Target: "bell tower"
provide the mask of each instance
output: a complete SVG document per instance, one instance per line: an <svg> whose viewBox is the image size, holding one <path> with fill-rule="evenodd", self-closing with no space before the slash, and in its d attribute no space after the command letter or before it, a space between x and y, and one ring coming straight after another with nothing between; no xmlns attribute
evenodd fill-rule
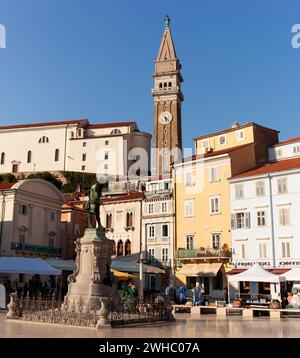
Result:
<svg viewBox="0 0 300 358"><path fill-rule="evenodd" d="M175 49L172 38L170 28L170 18L166 15L165 22L165 27L158 55L155 62L155 71L153 74L154 82L154 86L152 90L152 95L154 99L154 152L152 170L152 175L161 175L170 173L170 163L181 159L182 142L181 123L181 104L184 99L181 89L181 84L183 81L180 71L181 65L176 55Z"/></svg>

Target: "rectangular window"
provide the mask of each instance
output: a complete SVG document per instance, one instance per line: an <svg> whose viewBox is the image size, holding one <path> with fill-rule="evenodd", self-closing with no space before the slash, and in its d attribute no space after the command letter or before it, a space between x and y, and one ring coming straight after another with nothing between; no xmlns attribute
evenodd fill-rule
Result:
<svg viewBox="0 0 300 358"><path fill-rule="evenodd" d="M167 263L169 259L168 252L168 248L162 248L162 261L163 263Z"/></svg>
<svg viewBox="0 0 300 358"><path fill-rule="evenodd" d="M154 205L155 204L151 203L149 204L148 205L148 214L153 214L154 210Z"/></svg>
<svg viewBox="0 0 300 358"><path fill-rule="evenodd" d="M162 237L169 237L169 225L167 224L163 224L162 227Z"/></svg>
<svg viewBox="0 0 300 358"><path fill-rule="evenodd" d="M260 181L256 181L256 196L264 196L265 194L265 182L262 180L258 180Z"/></svg>
<svg viewBox="0 0 300 358"><path fill-rule="evenodd" d="M290 258L291 256L291 252L290 241L283 241L281 242L282 254L282 258Z"/></svg>
<svg viewBox="0 0 300 358"><path fill-rule="evenodd" d="M151 238L155 238L155 226L153 225L149 225L148 228L148 237Z"/></svg>
<svg viewBox="0 0 300 358"><path fill-rule="evenodd" d="M283 178L281 178L277 179L278 193L279 194L283 194L288 192L287 189L287 178L285 177Z"/></svg>
<svg viewBox="0 0 300 358"><path fill-rule="evenodd" d="M243 185L244 184L236 184L235 187L235 199L238 200L244 198Z"/></svg>
<svg viewBox="0 0 300 358"><path fill-rule="evenodd" d="M19 243L21 244L25 244L26 240L26 235L23 233L19 235Z"/></svg>
<svg viewBox="0 0 300 358"><path fill-rule="evenodd" d="M246 244L242 243L244 244L239 245L241 246L241 252L240 250L241 256L241 258L244 259L246 258Z"/></svg>
<svg viewBox="0 0 300 358"><path fill-rule="evenodd" d="M87 156L84 152L84 154L82 154L82 161L86 161Z"/></svg>
<svg viewBox="0 0 300 358"><path fill-rule="evenodd" d="M149 262L153 262L155 258L155 250L154 248L150 248L149 250L148 248L148 260Z"/></svg>
<svg viewBox="0 0 300 358"><path fill-rule="evenodd" d="M164 182L163 185L163 189L165 190L169 190L170 188L170 183L168 182Z"/></svg>
<svg viewBox="0 0 300 358"><path fill-rule="evenodd" d="M209 181L211 182L215 182L219 180L219 176L218 169L217 167L213 167L209 169Z"/></svg>
<svg viewBox="0 0 300 358"><path fill-rule="evenodd" d="M105 160L108 160L109 158L109 152L105 152L104 157Z"/></svg>
<svg viewBox="0 0 300 358"><path fill-rule="evenodd" d="M213 233L212 236L212 248L216 250L219 250L220 246L220 233Z"/></svg>
<svg viewBox="0 0 300 358"><path fill-rule="evenodd" d="M50 248L54 248L54 238L50 237L49 240L49 246Z"/></svg>
<svg viewBox="0 0 300 358"><path fill-rule="evenodd" d="M166 213L167 211L167 204L169 203L165 202L162 202L162 213Z"/></svg>
<svg viewBox="0 0 300 358"><path fill-rule="evenodd" d="M275 150L275 153L276 157L280 158L282 155L282 151L280 149L276 149L278 150Z"/></svg>
<svg viewBox="0 0 300 358"><path fill-rule="evenodd" d="M51 212L50 216L50 220L53 221L55 221L55 212Z"/></svg>
<svg viewBox="0 0 300 358"><path fill-rule="evenodd" d="M220 137L219 135L219 144L222 145L226 144L226 136L225 135L221 135Z"/></svg>
<svg viewBox="0 0 300 358"><path fill-rule="evenodd" d="M300 145L296 145L298 146L293 147L293 153L296 154L300 153Z"/></svg>
<svg viewBox="0 0 300 358"><path fill-rule="evenodd" d="M105 142L105 145L109 145L109 141L107 139Z"/></svg>
<svg viewBox="0 0 300 358"><path fill-rule="evenodd" d="M81 168L83 172L84 170L85 172L86 167L84 164Z"/></svg>
<svg viewBox="0 0 300 358"><path fill-rule="evenodd" d="M258 243L258 255L259 259L264 259L268 258L267 247L267 243L268 242L262 241Z"/></svg>
<svg viewBox="0 0 300 358"><path fill-rule="evenodd" d="M82 143L84 148L85 146L86 148L86 144L88 143L84 142Z"/></svg>
<svg viewBox="0 0 300 358"><path fill-rule="evenodd" d="M219 197L211 197L210 200L210 213L212 214L216 214L220 212Z"/></svg>
<svg viewBox="0 0 300 358"><path fill-rule="evenodd" d="M257 214L257 226L261 227L266 225L266 212L264 211L258 211Z"/></svg>
<svg viewBox="0 0 300 358"><path fill-rule="evenodd" d="M194 247L194 237L193 235L190 235L186 236L186 249L188 250L192 250Z"/></svg>
<svg viewBox="0 0 300 358"><path fill-rule="evenodd" d="M240 130L236 132L236 140L239 141L243 140L245 137L244 130Z"/></svg>
<svg viewBox="0 0 300 358"><path fill-rule="evenodd" d="M250 213L248 212L237 212L239 213L232 214L231 221L232 230L233 229L239 229L246 228L250 228Z"/></svg>
<svg viewBox="0 0 300 358"><path fill-rule="evenodd" d="M194 200L186 200L185 199L184 204L185 217L192 217L194 214Z"/></svg>
<svg viewBox="0 0 300 358"><path fill-rule="evenodd" d="M108 170L108 164L104 164L104 169L107 170Z"/></svg>
<svg viewBox="0 0 300 358"><path fill-rule="evenodd" d="M25 205L20 205L19 208L19 214L22 215L27 215L28 213L28 207Z"/></svg>
<svg viewBox="0 0 300 358"><path fill-rule="evenodd" d="M286 208L279 208L279 225L281 226L285 226L290 224L289 208L285 207Z"/></svg>
<svg viewBox="0 0 300 358"><path fill-rule="evenodd" d="M191 186L192 184L192 172L186 172L185 175L185 186Z"/></svg>
<svg viewBox="0 0 300 358"><path fill-rule="evenodd" d="M209 148L209 139L206 139L202 140L202 149L206 149Z"/></svg>

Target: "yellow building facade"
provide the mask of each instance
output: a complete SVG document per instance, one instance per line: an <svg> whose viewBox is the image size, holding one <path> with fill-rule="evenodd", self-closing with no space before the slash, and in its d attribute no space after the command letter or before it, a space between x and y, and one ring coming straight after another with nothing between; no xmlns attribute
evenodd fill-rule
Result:
<svg viewBox="0 0 300 358"><path fill-rule="evenodd" d="M230 191L228 179L237 174L254 167L267 159L268 147L278 141L278 132L258 125L254 123L249 123L241 126L234 124L230 129L194 139L197 154L180 162L174 163L173 170L175 197L176 225L175 244L176 249L175 256L177 266L175 273L179 284L182 283L189 288L193 287L198 280L204 285L206 295L218 298L222 298L225 281L224 272L231 260L231 228Z"/></svg>

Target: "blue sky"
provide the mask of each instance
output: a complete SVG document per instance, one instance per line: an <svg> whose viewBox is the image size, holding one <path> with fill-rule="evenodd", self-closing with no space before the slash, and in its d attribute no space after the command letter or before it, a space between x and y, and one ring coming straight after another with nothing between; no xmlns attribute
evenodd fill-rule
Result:
<svg viewBox="0 0 300 358"><path fill-rule="evenodd" d="M7 37L7 49L0 49L0 125L85 118L93 122L136 120L141 129L152 132L153 124L153 101L151 95L153 64L158 51L164 27L164 15L169 14L172 19L171 27L177 53L182 65L184 101L182 111L183 139L186 147L192 146L193 137L230 127L233 121L243 122L252 121L280 130L282 139L300 134L299 122L300 116L300 50L291 47L292 26L300 22L300 0L225 0L206 1L110 0L0 0L0 23L6 27Z"/></svg>

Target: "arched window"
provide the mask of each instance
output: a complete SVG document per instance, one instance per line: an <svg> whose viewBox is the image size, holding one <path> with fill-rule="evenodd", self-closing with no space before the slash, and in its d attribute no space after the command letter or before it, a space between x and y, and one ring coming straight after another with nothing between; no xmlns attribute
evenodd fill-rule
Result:
<svg viewBox="0 0 300 358"><path fill-rule="evenodd" d="M121 240L119 240L117 246L117 256L123 256L124 254L124 248L123 241Z"/></svg>
<svg viewBox="0 0 300 358"><path fill-rule="evenodd" d="M159 83L159 88L162 88L162 83Z"/></svg>
<svg viewBox="0 0 300 358"><path fill-rule="evenodd" d="M49 138L45 136L44 136L40 138L38 142L39 143L49 143Z"/></svg>
<svg viewBox="0 0 300 358"><path fill-rule="evenodd" d="M106 214L106 228L110 228L108 229L112 228L112 215L113 214L110 213Z"/></svg>
<svg viewBox="0 0 300 358"><path fill-rule="evenodd" d="M111 132L112 135L117 134L121 134L122 133L120 129L113 129Z"/></svg>
<svg viewBox="0 0 300 358"><path fill-rule="evenodd" d="M59 161L59 149L55 149L55 160L56 162Z"/></svg>
<svg viewBox="0 0 300 358"><path fill-rule="evenodd" d="M164 85L164 87L167 87L167 82L165 82Z"/></svg>
<svg viewBox="0 0 300 358"><path fill-rule="evenodd" d="M133 227L133 213L131 212L127 212L126 215L126 227Z"/></svg>
<svg viewBox="0 0 300 358"><path fill-rule="evenodd" d="M5 162L5 154L3 151L1 154L1 162L0 162L2 166Z"/></svg>
<svg viewBox="0 0 300 358"><path fill-rule="evenodd" d="M169 87L172 87L172 83L170 81L168 84Z"/></svg>
<svg viewBox="0 0 300 358"><path fill-rule="evenodd" d="M131 255L131 241L129 240L128 239L125 243L125 256L130 255Z"/></svg>
<svg viewBox="0 0 300 358"><path fill-rule="evenodd" d="M30 151L28 151L27 156L27 163L31 163L32 157L32 152Z"/></svg>

